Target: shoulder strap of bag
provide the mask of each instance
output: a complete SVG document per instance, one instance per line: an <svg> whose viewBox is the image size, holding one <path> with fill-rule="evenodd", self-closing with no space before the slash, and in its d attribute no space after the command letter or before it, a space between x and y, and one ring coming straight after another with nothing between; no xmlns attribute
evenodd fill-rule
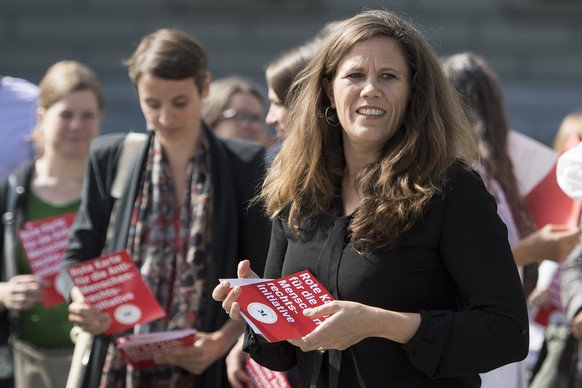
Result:
<svg viewBox="0 0 582 388"><path fill-rule="evenodd" d="M121 198L128 182L128 178L135 163L139 148L147 138L147 134L131 132L125 137L117 167L117 169L110 192L111 196L117 200ZM70 334L75 346L68 378L66 388L82 388L84 380L90 361L93 343L93 336L80 328L74 327ZM112 236L115 217L117 201L116 200L111 214L108 228L106 241L109 242Z"/></svg>
<svg viewBox="0 0 582 388"><path fill-rule="evenodd" d="M15 250L15 240L14 242L16 223L16 213L17 191L17 179L15 175L11 174L8 179L7 196L7 203L6 212L3 214L2 219L4 226L4 256L2 276L2 281L7 281L17 274L14 254Z"/></svg>
<svg viewBox="0 0 582 388"><path fill-rule="evenodd" d="M147 138L147 134L134 132L129 132L124 140L121 153L117 166L117 170L111 189L110 193L114 198L119 199L122 195L127 184L127 180L134 164L137 152Z"/></svg>

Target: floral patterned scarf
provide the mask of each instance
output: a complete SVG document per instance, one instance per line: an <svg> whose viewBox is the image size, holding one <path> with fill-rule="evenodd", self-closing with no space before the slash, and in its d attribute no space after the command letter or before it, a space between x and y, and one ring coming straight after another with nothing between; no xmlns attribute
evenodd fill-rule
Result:
<svg viewBox="0 0 582 388"><path fill-rule="evenodd" d="M146 166L133 210L130 226L127 249L140 271L144 280L166 313L166 318L134 327L133 333L161 332L179 329L196 328L196 322L202 322L204 301L208 296L204 294L210 251L212 207L211 202L212 193L208 139L201 133L198 147L189 162L187 171L189 190L185 190L180 206L176 206L176 197L170 167L159 140L154 137L150 145ZM163 367L147 370L135 371L123 364L113 342L109 346L101 382L101 387L193 387L193 375L178 367Z"/></svg>

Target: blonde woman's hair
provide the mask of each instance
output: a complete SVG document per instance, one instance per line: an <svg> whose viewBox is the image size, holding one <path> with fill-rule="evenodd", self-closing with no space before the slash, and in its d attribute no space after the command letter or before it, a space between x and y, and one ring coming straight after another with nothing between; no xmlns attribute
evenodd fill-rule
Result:
<svg viewBox="0 0 582 388"><path fill-rule="evenodd" d="M42 79L39 85L39 107L46 110L69 95L74 92L87 90L91 92L95 95L98 105L99 110L103 112L104 106L104 99L101 85L95 72L87 66L75 60L64 60L56 63L49 67ZM31 136L35 144L38 154L42 153L43 133L41 126L37 125Z"/></svg>
<svg viewBox="0 0 582 388"><path fill-rule="evenodd" d="M469 129L464 111L443 72L437 55L423 36L411 23L388 10L369 10L337 23L328 31L319 51L293 84L289 97L286 124L290 133L268 172L263 185L261 197L264 201L268 215L273 218L281 216L294 236L298 236L308 222L329 210L334 200L339 196L345 164L342 141L342 128L326 123L325 110L331 105L323 86L324 79L333 80L339 63L354 44L378 36L389 37L397 42L409 68L411 89L409 100L402 126L390 141L386 143L380 155L358 175L357 184L363 198L353 215L350 225L352 242L357 249L373 249L390 247L420 219L430 202L441 190L445 182L445 172L458 160L468 168L479 158L475 141Z"/></svg>
<svg viewBox="0 0 582 388"><path fill-rule="evenodd" d="M570 113L565 116L562 121L555 136L553 144L553 148L556 152L561 153L565 151L564 147L572 134L575 134L578 138L582 140L582 110L578 110Z"/></svg>

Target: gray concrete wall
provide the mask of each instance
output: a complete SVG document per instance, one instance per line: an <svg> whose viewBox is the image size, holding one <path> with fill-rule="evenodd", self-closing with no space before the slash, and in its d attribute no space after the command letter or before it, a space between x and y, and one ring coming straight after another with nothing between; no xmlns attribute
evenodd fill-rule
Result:
<svg viewBox="0 0 582 388"><path fill-rule="evenodd" d="M132 51L142 35L161 27L173 27L186 30L201 40L209 52L211 69L215 78L234 73L249 77L264 86L263 71L267 63L287 48L299 44L314 34L328 21L350 15L364 8L385 7L406 15L423 30L439 54L445 55L468 50L484 55L491 62L502 81L513 128L549 144L563 116L573 109L582 107L582 2L578 0L405 0L381 1L330 0L0 0L0 73L24 77L38 83L49 64L62 59L76 59L86 63L98 72L103 82L107 100L107 109L103 132L113 132L143 129L143 122L132 86L121 63Z"/></svg>

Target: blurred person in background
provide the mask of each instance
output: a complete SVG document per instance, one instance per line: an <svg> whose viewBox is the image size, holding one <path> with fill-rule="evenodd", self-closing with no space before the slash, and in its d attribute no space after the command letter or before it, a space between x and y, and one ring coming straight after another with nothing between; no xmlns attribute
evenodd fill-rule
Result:
<svg viewBox="0 0 582 388"><path fill-rule="evenodd" d="M0 75L0 121L2 128L2 141L0 144L0 180L6 178L13 169L20 165L23 161L32 160L35 156L34 146L30 137L36 124L37 116L38 97L39 91L38 86L24 79L8 76Z"/></svg>
<svg viewBox="0 0 582 388"><path fill-rule="evenodd" d="M211 83L208 97L204 99L202 111L202 118L216 135L223 138L252 140L268 148L271 143L271 139L265 127L264 116L265 105L263 97L258 87L249 80L236 76L216 80Z"/></svg>
<svg viewBox="0 0 582 388"><path fill-rule="evenodd" d="M442 64L446 75L467 106L467 112L472 129L479 146L480 162L478 169L489 191L496 199L499 216L507 226L509 240L516 265L521 269L526 266L534 263L537 276L537 265L546 259L562 262L580 241L580 233L578 228L564 225L548 225L537 230L531 213L518 188L518 180L515 175L508 143L510 128L500 84L494 71L484 58L472 53L460 53L442 59ZM482 387L499 388L527 388L529 378L525 360L517 363L510 364L481 375ZM536 276L530 285L526 276L524 280L525 294L529 295L538 278Z"/></svg>
<svg viewBox="0 0 582 388"><path fill-rule="evenodd" d="M20 165L9 177L0 183L0 207L5 221L0 232L0 249L3 264L12 261L18 273L6 280L4 275L0 285L0 305L3 310L2 321L16 319L18 324L13 327L16 387L39 387L60 388L65 386L73 350L70 334L72 326L68 319L68 313L65 301L47 309L41 302L47 283L32 273L26 253L16 233L29 221L36 221L69 214L74 215L79 207L90 144L99 133L104 107L103 93L96 74L88 67L77 61L60 61L49 68L40 83L40 93L38 101L38 123L32 137L38 151L37 159ZM15 196L15 209L8 209L10 196ZM11 213L10 223L6 223L6 211Z"/></svg>
<svg viewBox="0 0 582 388"><path fill-rule="evenodd" d="M562 302L563 295L558 294L558 308L556 308L556 298L554 284L558 284L558 292L562 288L568 291L569 287L561 287L563 267L567 265L570 257L562 264L545 261L539 266L539 273L540 281L529 297L530 305L551 310L551 316L547 326L543 328L542 343L533 367L530 382L530 388L572 388L576 368L574 364L577 357L577 340L571 330L567 313ZM553 150L560 155L569 151L582 136L582 111L573 111L563 118L553 140ZM570 256L575 260L580 251L576 247ZM562 188L563 192L568 193L567 189ZM565 159L560 159L562 165ZM575 325L574 320L571 325Z"/></svg>
<svg viewBox="0 0 582 388"><path fill-rule="evenodd" d="M572 134L575 134L579 139L582 138L582 110L578 110L570 113L565 116L562 121L554 138L553 146L554 150L560 154L564 151L564 147Z"/></svg>

